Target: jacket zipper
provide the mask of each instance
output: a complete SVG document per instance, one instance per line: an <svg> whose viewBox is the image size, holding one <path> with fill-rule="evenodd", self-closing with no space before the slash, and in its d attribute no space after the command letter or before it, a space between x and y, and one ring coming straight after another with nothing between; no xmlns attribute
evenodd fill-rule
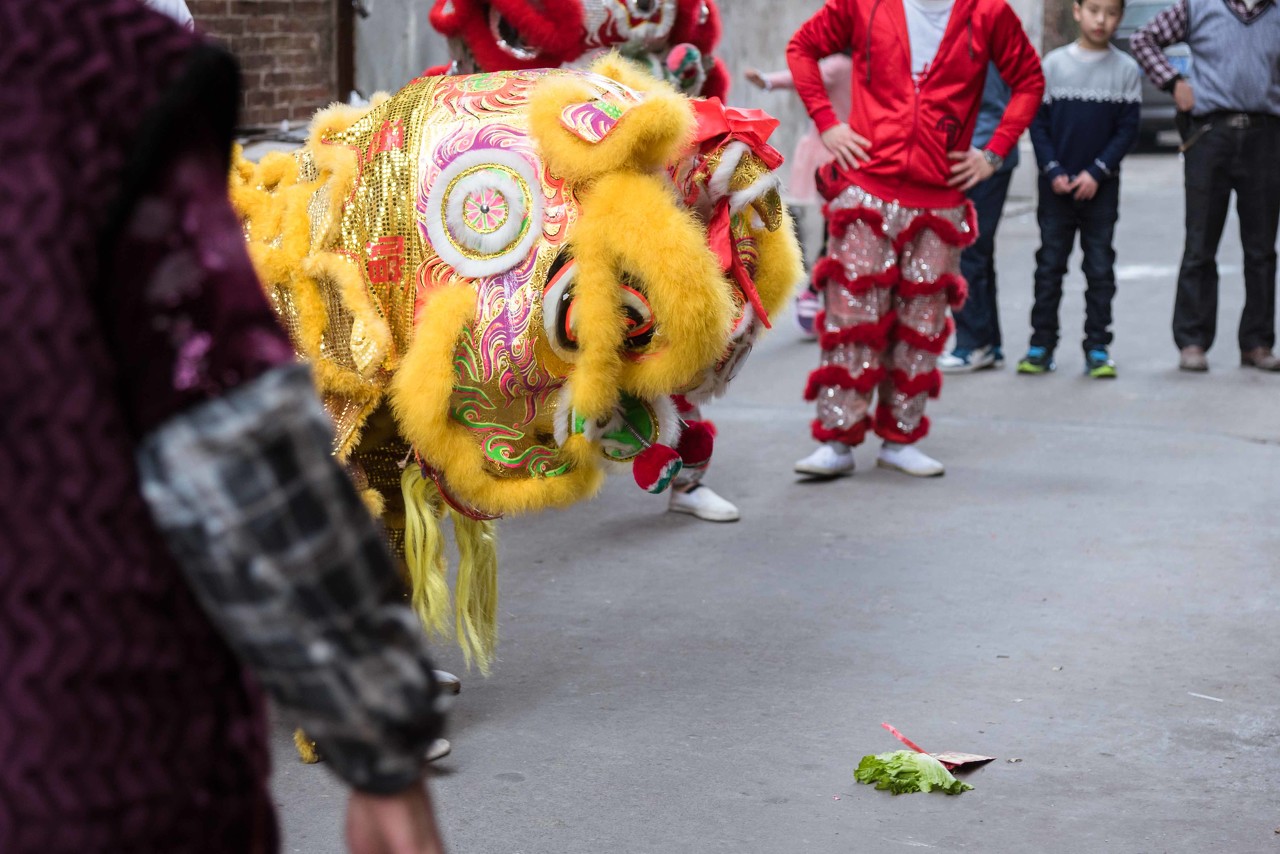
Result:
<svg viewBox="0 0 1280 854"><path fill-rule="evenodd" d="M919 75L912 73L913 91L913 124L908 146L906 165L903 176L904 182L907 176L912 173L913 160L916 152L919 127L921 91L922 85L928 74L928 66Z"/></svg>

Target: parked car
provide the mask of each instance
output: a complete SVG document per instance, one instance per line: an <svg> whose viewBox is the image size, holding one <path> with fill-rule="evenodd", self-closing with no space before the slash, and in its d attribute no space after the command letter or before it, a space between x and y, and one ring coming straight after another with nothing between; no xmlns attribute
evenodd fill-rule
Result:
<svg viewBox="0 0 1280 854"><path fill-rule="evenodd" d="M1176 107L1172 95L1154 87L1144 73L1143 80L1141 113L1140 144L1146 146L1153 144L1159 132L1175 130ZM1130 0L1114 38L1115 45L1132 56L1130 40L1133 33L1171 5L1170 0ZM1165 52L1173 66L1184 75L1190 71L1191 57L1188 46L1183 42L1165 48Z"/></svg>

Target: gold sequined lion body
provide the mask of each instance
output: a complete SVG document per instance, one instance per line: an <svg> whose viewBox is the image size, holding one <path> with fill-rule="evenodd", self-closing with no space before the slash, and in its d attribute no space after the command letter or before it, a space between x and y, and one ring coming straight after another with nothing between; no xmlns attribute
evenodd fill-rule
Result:
<svg viewBox="0 0 1280 854"><path fill-rule="evenodd" d="M257 164L237 161L231 191L265 289L314 376L337 429L336 449L407 562L415 605L430 628L443 629L450 619L440 520L451 515L461 557L455 589L458 635L465 652L486 667L495 644L496 556L491 523L497 516L567 505L595 494L609 465L647 465L645 486L662 487L680 463L668 453L681 429L670 396L717 394L801 275L794 235L778 200L775 153L765 143L771 121L689 99L612 59L590 72L541 70L421 79L365 110L336 106L317 115L308 145L294 154L270 154Z"/></svg>

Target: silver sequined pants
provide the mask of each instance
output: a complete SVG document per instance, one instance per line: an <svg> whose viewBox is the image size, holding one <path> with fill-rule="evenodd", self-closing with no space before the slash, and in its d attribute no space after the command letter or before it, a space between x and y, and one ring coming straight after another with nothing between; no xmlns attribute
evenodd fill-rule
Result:
<svg viewBox="0 0 1280 854"><path fill-rule="evenodd" d="M935 364L952 330L947 306L958 307L964 299L964 283L959 273L959 254L976 236L970 205L941 209L911 208L885 201L857 187L849 187L829 204L827 212L831 231L828 254L815 268L815 279L825 299L825 311L817 318L821 353L819 368L810 375L806 398L816 401L817 415L812 427L815 440L859 444L870 427L888 441L911 444L928 433L928 420L924 415L927 398L938 395L942 381ZM877 392L879 397L873 417L872 406Z"/></svg>

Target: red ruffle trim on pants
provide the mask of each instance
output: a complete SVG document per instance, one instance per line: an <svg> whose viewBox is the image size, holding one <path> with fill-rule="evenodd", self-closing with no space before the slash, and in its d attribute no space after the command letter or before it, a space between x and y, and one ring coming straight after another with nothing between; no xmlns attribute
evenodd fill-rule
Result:
<svg viewBox="0 0 1280 854"><path fill-rule="evenodd" d="M823 426L820 420L816 419L811 423L811 430L813 438L820 442L837 441L852 446L860 445L864 440L868 431L873 423L869 417L850 427L845 429L837 428L827 428Z"/></svg>
<svg viewBox="0 0 1280 854"><path fill-rule="evenodd" d="M899 370L894 370L891 375L891 380L895 388L902 393L912 396L926 393L932 398L938 398L942 387L942 375L937 369L911 378L906 372Z"/></svg>
<svg viewBox="0 0 1280 854"><path fill-rule="evenodd" d="M932 230L945 243L956 248L965 248L973 243L977 236L976 214L972 203L966 200L965 205L965 223L968 228L967 232L963 231L949 220L928 210L919 214L897 235L893 242L894 250L899 253L914 239L925 230Z"/></svg>
<svg viewBox="0 0 1280 854"><path fill-rule="evenodd" d="M864 222L874 229L883 234L885 225L884 216L878 211L862 206L832 210L829 205L824 207L824 215L828 224L829 233L832 238L840 238L850 227L859 222Z"/></svg>
<svg viewBox="0 0 1280 854"><path fill-rule="evenodd" d="M820 289L828 282L838 282L850 294L861 294L876 288L890 288L901 284L898 267L892 266L882 272L851 277L847 275L844 265L835 257L827 256L815 263L813 274L814 285Z"/></svg>
<svg viewBox="0 0 1280 854"><path fill-rule="evenodd" d="M816 399L820 389L824 387L832 387L855 390L861 394L870 394L886 376L886 370L879 366L868 368L855 377L844 366L834 365L827 365L814 370L809 377L804 396L805 400L812 401Z"/></svg>
<svg viewBox="0 0 1280 854"><path fill-rule="evenodd" d="M954 331L954 322L948 317L942 331L934 336L925 335L910 327L899 324L894 330L894 341L902 342L913 348L938 355L944 351L949 338Z"/></svg>
<svg viewBox="0 0 1280 854"><path fill-rule="evenodd" d="M882 352L888 347L889 335L897 319L895 312L889 312L880 321L852 326L828 332L825 325L826 311L820 311L815 318L815 327L818 331L818 338L821 349L832 350L841 345L848 344L862 344Z"/></svg>
<svg viewBox="0 0 1280 854"><path fill-rule="evenodd" d="M897 287L899 296L908 299L946 291L948 303L954 310L962 307L967 297L967 283L963 277L956 273L945 273L936 280L929 282L915 282L903 280L898 283Z"/></svg>
<svg viewBox="0 0 1280 854"><path fill-rule="evenodd" d="M902 433L897 426L897 421L887 406L881 404L877 409L874 428L876 433L886 441L901 444L912 444L924 438L929 432L930 422L927 416L922 416L919 425L909 433Z"/></svg>

